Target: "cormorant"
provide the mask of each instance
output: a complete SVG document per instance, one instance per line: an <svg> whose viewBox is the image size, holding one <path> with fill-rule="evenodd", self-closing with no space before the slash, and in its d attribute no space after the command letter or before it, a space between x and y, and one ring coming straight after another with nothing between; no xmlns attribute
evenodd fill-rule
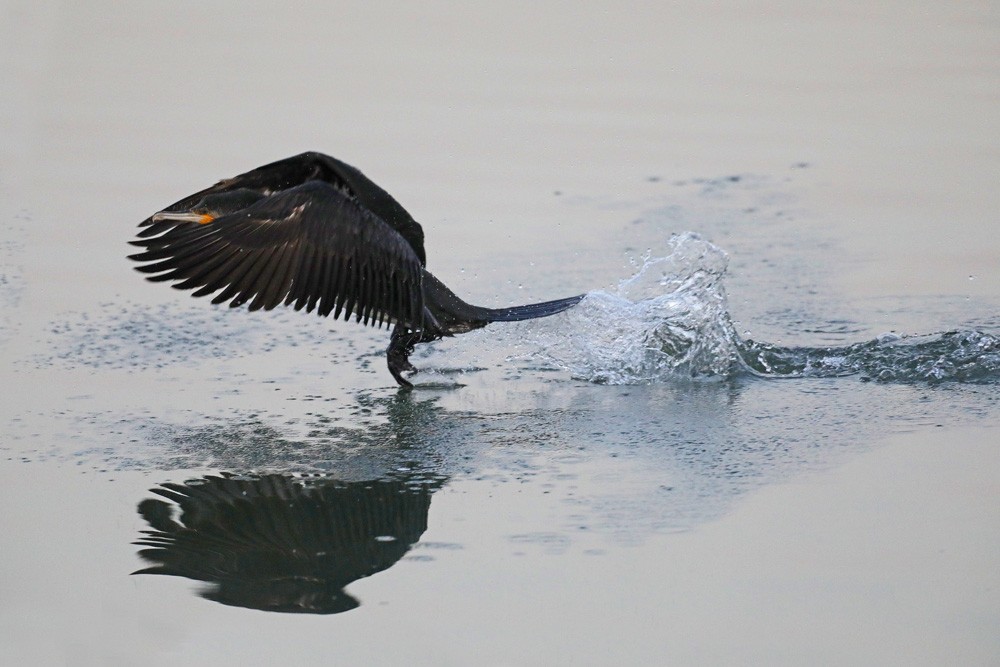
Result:
<svg viewBox="0 0 1000 667"><path fill-rule="evenodd" d="M257 168L186 197L143 221L135 244L145 251L130 256L151 281L177 281L175 289L196 289L192 296L204 296L221 290L211 301L216 304L229 301L232 308L249 302L248 310L271 309L281 304L325 316L351 318L366 325L394 324L386 356L389 370L400 386L411 387L402 372L417 372L408 359L415 345L483 327L492 322L525 320L556 314L578 303L584 295L522 306L494 309L466 304L427 270L422 228L394 198L351 165L317 152L307 152Z"/></svg>

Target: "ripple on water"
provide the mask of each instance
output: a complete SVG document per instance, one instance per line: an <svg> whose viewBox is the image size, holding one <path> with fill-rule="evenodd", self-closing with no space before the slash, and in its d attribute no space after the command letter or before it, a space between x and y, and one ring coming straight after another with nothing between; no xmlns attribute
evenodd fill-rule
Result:
<svg viewBox="0 0 1000 667"><path fill-rule="evenodd" d="M330 332L330 323L294 312L276 311L261 315L238 309L197 304L185 307L172 304L153 305L104 303L99 305L97 312L69 313L51 324L52 344L46 352L33 358L37 368L55 365L82 366L104 369L129 368L160 368L176 365L193 365L209 359L224 359L266 353L281 347L309 346L323 349L325 355L351 351L351 340L343 340L340 350L328 341L343 336Z"/></svg>

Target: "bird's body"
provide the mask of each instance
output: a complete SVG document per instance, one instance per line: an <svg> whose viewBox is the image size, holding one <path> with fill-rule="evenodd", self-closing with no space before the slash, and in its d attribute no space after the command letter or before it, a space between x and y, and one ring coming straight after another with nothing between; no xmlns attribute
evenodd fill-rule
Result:
<svg viewBox="0 0 1000 667"><path fill-rule="evenodd" d="M484 308L465 303L427 270L422 228L394 199L355 168L327 155L310 152L265 165L186 197L142 222L138 240L131 242L145 250L130 256L153 281L175 280L177 289L195 289L194 297L216 293L212 302L269 310L281 304L327 316L350 318L367 325L395 325L386 355L390 371L400 386L411 386L401 373L415 370L407 359L415 344L470 331L497 321L515 321L552 315L575 305L583 296L503 309Z"/></svg>

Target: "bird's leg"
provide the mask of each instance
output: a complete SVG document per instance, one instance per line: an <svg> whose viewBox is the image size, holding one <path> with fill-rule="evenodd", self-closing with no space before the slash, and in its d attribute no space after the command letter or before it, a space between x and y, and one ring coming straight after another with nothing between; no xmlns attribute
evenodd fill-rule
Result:
<svg viewBox="0 0 1000 667"><path fill-rule="evenodd" d="M416 373L417 369L408 361L409 355L413 352L415 344L422 341L423 335L421 331L413 331L398 323L393 330L388 348L386 352L389 371L400 386L411 389L412 384L401 376L404 371Z"/></svg>

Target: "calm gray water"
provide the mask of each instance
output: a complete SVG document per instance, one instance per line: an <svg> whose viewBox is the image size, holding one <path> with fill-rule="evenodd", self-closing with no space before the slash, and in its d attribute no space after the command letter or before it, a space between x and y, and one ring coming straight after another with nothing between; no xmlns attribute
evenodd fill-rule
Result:
<svg viewBox="0 0 1000 667"><path fill-rule="evenodd" d="M884 5L713 7L505 5L487 9L442 3L372 9L361 3L274 8L241 4L122 8L108 3L6 3L0 11L3 151L0 155L0 476L5 492L0 559L0 661L4 664L550 664L997 664L1000 615L1000 238L997 234L1000 64L995 7ZM579 307L555 318L487 329L417 350L417 389L400 393L384 367L387 333L292 312L246 313L143 281L125 258L138 221L179 198L226 176L308 149L324 151L356 165L395 196L425 227L430 270L471 303L502 306L587 292Z"/></svg>

